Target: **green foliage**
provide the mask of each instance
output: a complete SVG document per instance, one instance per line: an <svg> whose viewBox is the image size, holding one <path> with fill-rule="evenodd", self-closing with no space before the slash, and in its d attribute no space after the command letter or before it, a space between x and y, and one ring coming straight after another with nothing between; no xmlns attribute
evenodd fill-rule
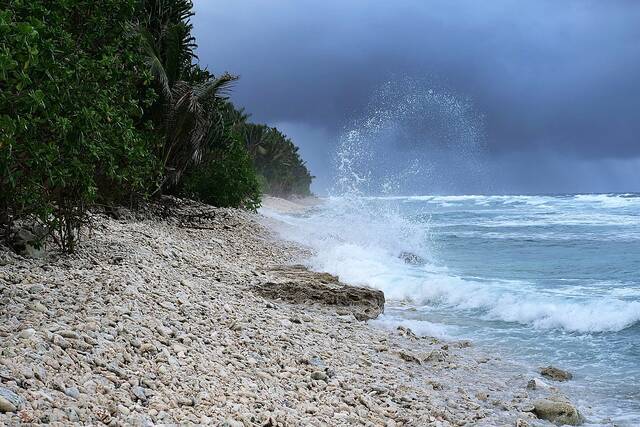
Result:
<svg viewBox="0 0 640 427"><path fill-rule="evenodd" d="M156 82L161 98L151 111L158 128L163 130L162 142L157 148L157 154L163 169L164 179L159 190L176 187L185 171L190 167L199 164L208 149L217 148L216 143L224 133L224 126L222 112L226 99L225 95L231 84L238 78L227 73L217 77L191 63L195 56L194 50L197 46L191 34L192 26L190 22L192 3L188 0L144 0L143 9L146 16L145 26L139 29L143 35L147 64Z"/></svg>
<svg viewBox="0 0 640 427"><path fill-rule="evenodd" d="M226 149L213 152L206 161L185 176L182 191L184 195L215 206L226 207L241 207L255 211L260 205L260 185L251 161L249 154L241 141L235 140Z"/></svg>
<svg viewBox="0 0 640 427"><path fill-rule="evenodd" d="M275 128L247 123L248 116L229 102L226 95L236 77L226 73L216 76L194 63L196 44L192 32L193 4L190 0L4 0L0 5L0 225L8 229L17 221L36 221L43 225L65 251L74 251L80 228L89 220L88 210L97 204L131 202L162 191L179 191L218 206L240 206L255 210L260 203L260 189L279 195L308 194L311 177L294 144Z"/></svg>
<svg viewBox="0 0 640 427"><path fill-rule="evenodd" d="M0 207L5 224L17 219L34 218L46 224L64 250L73 251L78 230L86 218L87 208L101 198L119 199L142 191L153 177L155 160L148 146L149 124L142 121L142 110L153 102L153 92L149 87L151 77L144 64L139 37L124 30L125 24L132 22L136 9L136 0L8 0L7 7L0 11L0 189Z"/></svg>
<svg viewBox="0 0 640 427"><path fill-rule="evenodd" d="M256 169L262 178L263 184L263 190L267 193L279 196L302 195L309 195L312 178L304 162L298 152L298 147L288 138L277 129L263 125L244 123L240 128L242 137L253 160Z"/></svg>

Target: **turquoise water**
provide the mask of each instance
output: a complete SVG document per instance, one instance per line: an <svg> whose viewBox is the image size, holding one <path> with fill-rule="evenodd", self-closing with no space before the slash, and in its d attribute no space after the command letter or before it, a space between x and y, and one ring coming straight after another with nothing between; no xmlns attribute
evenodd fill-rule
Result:
<svg viewBox="0 0 640 427"><path fill-rule="evenodd" d="M330 198L321 206L303 215L287 216L269 213L288 224L281 230L285 236L312 246L316 253L309 262L312 267L338 274L344 281L365 284L382 289L390 302L382 322L405 322L419 333L444 337L473 339L479 346L495 351L533 367L551 364L570 370L576 378L562 387L581 408L592 424L640 425L640 196L635 194L592 194L588 195L526 196L431 196L364 198ZM402 252L411 252L423 259L418 264L408 264L399 257Z"/></svg>

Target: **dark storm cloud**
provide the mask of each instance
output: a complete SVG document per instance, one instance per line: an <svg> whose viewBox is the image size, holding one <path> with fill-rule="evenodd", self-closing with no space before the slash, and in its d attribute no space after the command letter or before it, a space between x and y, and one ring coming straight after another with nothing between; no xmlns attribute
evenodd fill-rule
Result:
<svg viewBox="0 0 640 427"><path fill-rule="evenodd" d="M509 157L513 165L526 160L527 153L538 153L586 163L599 159L627 159L640 156L640 1L541 0L521 1L494 0L434 1L257 0L212 1L196 0L195 26L201 61L215 72L227 70L241 75L233 100L246 107L258 121L289 123L298 130L305 128L334 136L353 114L363 108L376 88L393 76L431 77L457 94L472 100L476 110L484 116L487 155L495 159ZM323 169L329 161L314 148L310 161Z"/></svg>

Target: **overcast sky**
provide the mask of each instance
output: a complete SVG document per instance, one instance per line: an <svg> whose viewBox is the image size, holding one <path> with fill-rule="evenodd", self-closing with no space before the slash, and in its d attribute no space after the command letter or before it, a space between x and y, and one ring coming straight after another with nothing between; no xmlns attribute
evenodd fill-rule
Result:
<svg viewBox="0 0 640 427"><path fill-rule="evenodd" d="M231 0L223 1L195 0L196 12L194 23L201 63L215 73L226 71L240 75L231 99L253 115L253 120L278 126L297 143L317 179L314 189L321 193L331 187L337 148L348 132L357 129L382 110L389 109L383 134L367 133L372 151L386 161L375 162L374 176L384 175L386 166L395 174L417 162L423 166L409 185L398 191L415 193L542 192L550 193L579 192L640 191L640 1L538 0L523 1L431 0L374 1L370 0ZM471 142L463 127L473 127ZM421 107L405 108L410 99ZM461 108L453 112L451 102Z"/></svg>

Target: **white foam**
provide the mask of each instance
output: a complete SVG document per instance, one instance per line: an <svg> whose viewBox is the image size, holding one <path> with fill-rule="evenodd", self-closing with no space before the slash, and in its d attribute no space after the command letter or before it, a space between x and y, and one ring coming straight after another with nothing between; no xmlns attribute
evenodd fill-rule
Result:
<svg viewBox="0 0 640 427"><path fill-rule="evenodd" d="M453 328L439 323L435 323L423 320L404 319L383 314L376 319L368 322L377 327L392 331L397 329L400 325L411 329L416 334L419 336L423 336L434 337L442 339L449 339L450 337L449 331Z"/></svg>
<svg viewBox="0 0 640 427"><path fill-rule="evenodd" d="M425 224L414 224L404 218L391 206L380 208L381 203L368 203L363 199L356 202L335 198L306 216L271 214L286 224L281 230L286 238L312 246L315 253L307 262L311 268L336 274L344 281L353 284L363 284L383 290L388 300L407 300L432 306L445 306L452 310L493 320L518 323L546 329L561 329L578 332L601 332L622 330L640 321L640 302L625 300L628 295L615 294L611 288L598 287L598 292L589 293L586 288L576 293L566 289L545 289L526 282L457 277L443 267L437 267L428 262L423 266L409 266L397 256L402 252L409 251L429 260L429 233Z"/></svg>
<svg viewBox="0 0 640 427"><path fill-rule="evenodd" d="M587 204L598 205L608 208L623 208L632 205L636 205L640 204L640 197L630 194L582 194L573 196L573 200Z"/></svg>

